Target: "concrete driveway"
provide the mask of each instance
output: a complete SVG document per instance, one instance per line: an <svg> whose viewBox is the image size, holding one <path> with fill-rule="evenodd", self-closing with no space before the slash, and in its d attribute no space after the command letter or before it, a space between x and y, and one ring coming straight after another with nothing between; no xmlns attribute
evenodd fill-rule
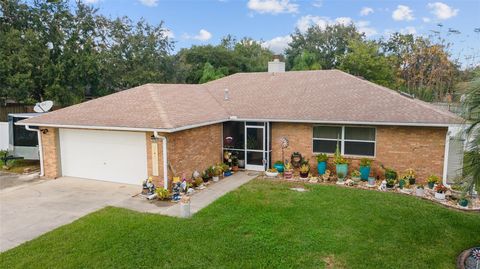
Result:
<svg viewBox="0 0 480 269"><path fill-rule="evenodd" d="M23 175L25 174L19 174L11 173L0 171L0 190L1 190L25 184L30 184L36 181L40 180L39 175L39 173L34 173Z"/></svg>
<svg viewBox="0 0 480 269"><path fill-rule="evenodd" d="M109 205L121 204L125 200L131 199L131 196L140 192L142 187L125 184L121 184L92 180L65 177L55 180L46 180L0 190L0 253L39 236L58 227L72 222L85 215Z"/></svg>

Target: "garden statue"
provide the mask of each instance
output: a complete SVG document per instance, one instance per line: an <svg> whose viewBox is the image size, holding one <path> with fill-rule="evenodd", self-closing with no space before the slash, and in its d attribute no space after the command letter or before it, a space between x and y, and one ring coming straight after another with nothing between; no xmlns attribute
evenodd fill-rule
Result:
<svg viewBox="0 0 480 269"><path fill-rule="evenodd" d="M187 182L185 178L183 178L181 183L180 185L181 191L186 193L187 189Z"/></svg>
<svg viewBox="0 0 480 269"><path fill-rule="evenodd" d="M178 177L173 177L172 185L172 201L177 202L179 201L181 197L180 196L181 186L182 182L180 182L180 178Z"/></svg>
<svg viewBox="0 0 480 269"><path fill-rule="evenodd" d="M382 191L386 191L387 189L387 181L384 179L381 183L380 187L379 185L379 190Z"/></svg>
<svg viewBox="0 0 480 269"><path fill-rule="evenodd" d="M152 181L153 181L152 177L149 177L149 178L143 181L143 191L141 191L146 193L144 194L151 195L155 193L155 186Z"/></svg>
<svg viewBox="0 0 480 269"><path fill-rule="evenodd" d="M293 152L291 156L291 163L294 168L299 168L301 166L303 159L302 155L298 152Z"/></svg>

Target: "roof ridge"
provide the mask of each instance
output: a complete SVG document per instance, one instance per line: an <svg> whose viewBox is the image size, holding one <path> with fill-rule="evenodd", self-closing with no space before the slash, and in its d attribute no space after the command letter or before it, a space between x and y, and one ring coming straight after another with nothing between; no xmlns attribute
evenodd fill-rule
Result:
<svg viewBox="0 0 480 269"><path fill-rule="evenodd" d="M227 110L220 101L216 98L215 97L212 93L207 87L202 84L198 84L201 85L202 85L203 90L205 90L209 95L219 106L225 113L228 118L230 118L232 116L229 110L228 112Z"/></svg>
<svg viewBox="0 0 480 269"><path fill-rule="evenodd" d="M410 102L412 102L428 109L432 110L437 113L444 115L445 116L460 118L462 118L450 112L444 111L440 109L438 109L432 105L422 100L413 98L409 98L400 94L398 91L382 86L372 82L365 79L362 79L356 76L338 69L332 69L346 75L350 76L356 79L380 89L390 94L401 97Z"/></svg>
<svg viewBox="0 0 480 269"><path fill-rule="evenodd" d="M163 119L169 126L173 128L174 127L171 123L168 117L166 112L160 104L161 103L158 99L158 97L155 93L154 95L153 93L155 90L156 89L150 86L154 84L146 84L147 87L148 85L148 93L150 96L151 98L149 99L154 101L153 102L157 111L159 112L159 115L157 115Z"/></svg>

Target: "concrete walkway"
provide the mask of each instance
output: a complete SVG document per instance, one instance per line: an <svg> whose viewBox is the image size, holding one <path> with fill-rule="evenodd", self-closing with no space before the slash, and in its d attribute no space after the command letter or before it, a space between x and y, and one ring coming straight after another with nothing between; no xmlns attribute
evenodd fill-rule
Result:
<svg viewBox="0 0 480 269"><path fill-rule="evenodd" d="M210 204L220 197L246 183L258 176L258 173L252 172L237 172L236 174L209 185L206 189L198 191L191 196L190 211L193 215ZM138 197L136 197L122 201L114 206L126 208L140 212L153 213L176 217L181 217L181 210L180 203L173 204L170 202L160 203L152 203Z"/></svg>
<svg viewBox="0 0 480 269"><path fill-rule="evenodd" d="M63 177L56 180L41 180L18 186L0 190L0 252L10 249L54 229L74 221L84 216L107 206L116 206L138 211L180 217L180 205L169 202L152 202L138 196L134 196L141 192L141 186L67 177ZM211 184L205 189L194 194L191 199L191 213L195 213L207 206L218 198L256 177L256 173L246 172L239 172L218 182Z"/></svg>

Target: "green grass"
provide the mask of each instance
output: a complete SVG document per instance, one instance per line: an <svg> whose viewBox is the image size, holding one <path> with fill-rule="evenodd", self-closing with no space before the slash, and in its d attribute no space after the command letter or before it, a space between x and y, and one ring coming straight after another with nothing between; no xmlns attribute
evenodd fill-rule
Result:
<svg viewBox="0 0 480 269"><path fill-rule="evenodd" d="M144 214L117 208L105 208L0 255L1 268L151 268L155 267L168 268L361 268L454 268L457 255L464 249L480 243L480 214L459 212L410 196L321 185L306 185L310 192L301 193L288 190L293 184L255 180L226 195L190 219L180 219L150 214Z"/></svg>

